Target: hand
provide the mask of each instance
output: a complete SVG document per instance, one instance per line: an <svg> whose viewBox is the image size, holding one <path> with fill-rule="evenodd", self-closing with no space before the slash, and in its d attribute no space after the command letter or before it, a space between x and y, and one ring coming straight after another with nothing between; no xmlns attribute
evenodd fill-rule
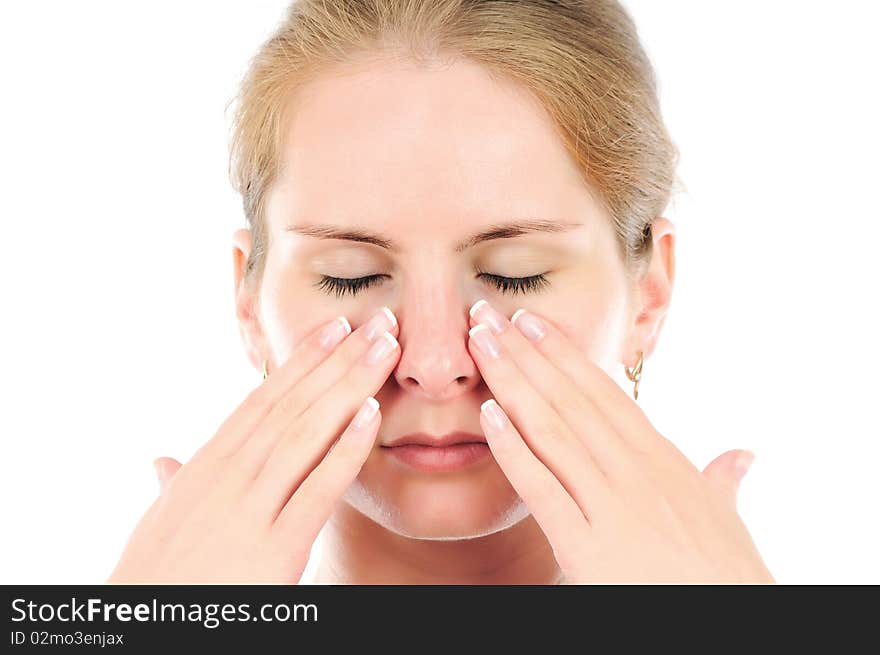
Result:
<svg viewBox="0 0 880 655"><path fill-rule="evenodd" d="M305 338L289 359L250 394L184 466L168 458L159 459L161 493L137 525L107 583L267 583L297 583L301 577L315 538L371 451L382 417L371 395L380 389L399 359L396 318L381 311L369 322L349 335L348 323L336 318ZM385 346L385 356L373 364L365 360L372 347ZM362 425L356 425L356 413L369 419Z"/></svg>
<svg viewBox="0 0 880 655"><path fill-rule="evenodd" d="M715 459L702 474L671 442L657 432L638 405L600 368L593 363L555 327L533 314L519 312L513 324L485 302L474 304L469 348L497 402L486 401L480 418L491 452L549 540L566 583L774 583L736 509L737 456L749 457L747 451L730 451Z"/></svg>

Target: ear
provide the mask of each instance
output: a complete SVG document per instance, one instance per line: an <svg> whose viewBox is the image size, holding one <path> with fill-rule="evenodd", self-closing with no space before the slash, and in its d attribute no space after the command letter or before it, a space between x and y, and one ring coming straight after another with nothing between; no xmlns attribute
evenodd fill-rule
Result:
<svg viewBox="0 0 880 655"><path fill-rule="evenodd" d="M638 352L643 351L645 360L653 353L670 304L675 272L675 232L674 224L666 218L658 217L652 223L653 250L651 259L645 271L636 282L636 292L633 296L636 305L631 314L633 320L628 337L625 341L622 359L625 366L634 367L638 361Z"/></svg>
<svg viewBox="0 0 880 655"><path fill-rule="evenodd" d="M248 359L258 371L262 371L263 360L268 358L268 352L264 346L265 342L261 326L256 311L257 301L255 285L249 282L245 276L247 262L252 246L251 232L247 229L239 229L233 235L233 261L235 309L239 325L239 330Z"/></svg>

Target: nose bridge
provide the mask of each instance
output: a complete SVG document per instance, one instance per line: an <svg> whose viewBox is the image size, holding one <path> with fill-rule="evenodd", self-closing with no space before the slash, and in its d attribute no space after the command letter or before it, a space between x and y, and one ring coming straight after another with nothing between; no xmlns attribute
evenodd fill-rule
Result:
<svg viewBox="0 0 880 655"><path fill-rule="evenodd" d="M408 277L400 306L395 309L400 325L399 337L402 353L394 374L402 388L435 400L445 400L472 388L479 382L479 372L467 349L468 314L469 304L460 285L454 282L458 276L444 274L426 257L419 265L419 272Z"/></svg>

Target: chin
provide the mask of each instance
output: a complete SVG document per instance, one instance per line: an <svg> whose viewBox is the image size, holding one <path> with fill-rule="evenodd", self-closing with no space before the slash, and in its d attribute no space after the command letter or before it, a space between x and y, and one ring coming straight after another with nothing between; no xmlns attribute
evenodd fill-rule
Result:
<svg viewBox="0 0 880 655"><path fill-rule="evenodd" d="M408 538L432 540L458 540L482 537L511 527L529 516L529 511L492 457L476 465L452 472L426 472L410 469L396 461L381 449L376 449L365 463L359 475L347 491L343 500L362 514L388 530Z"/></svg>

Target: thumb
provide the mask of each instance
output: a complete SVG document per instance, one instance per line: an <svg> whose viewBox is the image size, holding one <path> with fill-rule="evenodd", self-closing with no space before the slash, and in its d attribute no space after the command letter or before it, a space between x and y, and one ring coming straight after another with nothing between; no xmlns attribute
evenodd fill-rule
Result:
<svg viewBox="0 0 880 655"><path fill-rule="evenodd" d="M153 463L160 486L160 495L165 492L170 480L177 471L183 465L175 459L167 457L160 457L153 461Z"/></svg>
<svg viewBox="0 0 880 655"><path fill-rule="evenodd" d="M722 491L734 505L741 480L745 475L756 455L750 450L734 449L726 452L718 456L707 465L703 473L710 482Z"/></svg>

